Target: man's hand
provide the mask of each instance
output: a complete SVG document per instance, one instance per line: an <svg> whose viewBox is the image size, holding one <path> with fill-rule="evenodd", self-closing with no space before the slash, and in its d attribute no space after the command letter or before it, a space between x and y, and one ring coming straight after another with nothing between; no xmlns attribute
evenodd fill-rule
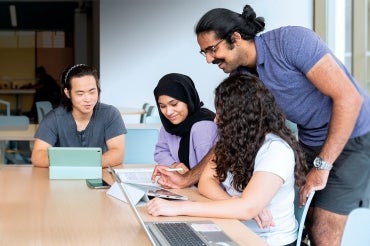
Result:
<svg viewBox="0 0 370 246"><path fill-rule="evenodd" d="M306 181L305 185L301 187L300 192L300 205L303 206L305 205L307 198L311 192L324 189L326 186L330 170L321 170L313 168L309 171L309 172L306 177Z"/></svg>
<svg viewBox="0 0 370 246"><path fill-rule="evenodd" d="M274 227L275 225L271 212L266 208L264 208L254 219L259 227L259 228L264 229L262 228Z"/></svg>

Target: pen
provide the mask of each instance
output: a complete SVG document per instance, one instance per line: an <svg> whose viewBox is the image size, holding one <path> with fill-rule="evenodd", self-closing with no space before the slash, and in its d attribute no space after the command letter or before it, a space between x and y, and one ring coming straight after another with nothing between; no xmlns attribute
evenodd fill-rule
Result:
<svg viewBox="0 0 370 246"><path fill-rule="evenodd" d="M167 168L164 170L172 172L177 171L183 171L183 169L181 168Z"/></svg>

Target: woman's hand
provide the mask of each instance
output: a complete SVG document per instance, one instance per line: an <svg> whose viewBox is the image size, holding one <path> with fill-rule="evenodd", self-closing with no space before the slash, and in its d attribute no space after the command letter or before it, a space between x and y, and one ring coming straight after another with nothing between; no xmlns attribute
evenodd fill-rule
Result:
<svg viewBox="0 0 370 246"><path fill-rule="evenodd" d="M181 168L182 170L183 171L178 171L178 173L183 174L189 171L189 170L185 164L183 163L174 163L169 167L174 168Z"/></svg>
<svg viewBox="0 0 370 246"><path fill-rule="evenodd" d="M147 203L146 208L148 213L154 216L161 216L159 215L166 216L175 216L180 215L181 204L187 202L185 201L171 201L159 198L154 198Z"/></svg>
<svg viewBox="0 0 370 246"><path fill-rule="evenodd" d="M185 182L186 184L186 181L182 174L176 171L175 172L167 171L165 170L168 169L168 166L158 165L156 165L153 172L152 177L152 181L153 183L157 182L160 185L165 188L182 188L186 187Z"/></svg>

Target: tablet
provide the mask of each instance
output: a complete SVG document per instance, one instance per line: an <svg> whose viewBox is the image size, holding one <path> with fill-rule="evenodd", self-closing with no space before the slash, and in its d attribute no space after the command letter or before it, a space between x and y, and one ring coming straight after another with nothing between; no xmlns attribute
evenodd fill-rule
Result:
<svg viewBox="0 0 370 246"><path fill-rule="evenodd" d="M187 197L176 193L172 191L161 188L152 188L154 189L150 189L147 191L147 195L149 199L153 199L153 198L157 197L169 200L188 200L188 198Z"/></svg>
<svg viewBox="0 0 370 246"><path fill-rule="evenodd" d="M49 167L49 179L93 179L102 178L102 149L97 147L48 147Z"/></svg>

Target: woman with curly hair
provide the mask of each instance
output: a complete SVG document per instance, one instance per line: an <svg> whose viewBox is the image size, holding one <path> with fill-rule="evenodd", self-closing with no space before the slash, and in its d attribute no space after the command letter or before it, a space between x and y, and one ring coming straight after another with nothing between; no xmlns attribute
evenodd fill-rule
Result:
<svg viewBox="0 0 370 246"><path fill-rule="evenodd" d="M215 90L216 121L219 132L219 139L215 146L213 159L208 162L200 178L198 187L201 194L213 200L209 202L194 202L190 201L178 202L166 201L162 199L153 199L147 205L148 212L153 215L177 216L181 215L239 219L270 245L295 245L298 227L294 214L294 186L303 186L306 168L304 154L295 137L285 125L285 117L278 108L272 95L257 77L250 75L233 75L224 80ZM266 208L271 213L275 226L261 229L253 218Z"/></svg>

